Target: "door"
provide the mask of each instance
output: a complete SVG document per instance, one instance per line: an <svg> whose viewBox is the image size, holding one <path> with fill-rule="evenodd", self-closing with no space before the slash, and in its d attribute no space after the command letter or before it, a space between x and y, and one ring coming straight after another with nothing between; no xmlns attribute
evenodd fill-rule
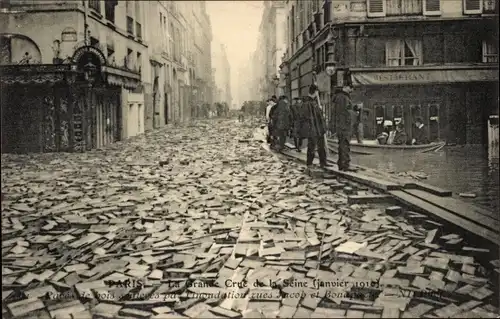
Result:
<svg viewBox="0 0 500 319"><path fill-rule="evenodd" d="M416 131L415 121L418 117L422 117L422 109L420 104L412 104L414 105L410 105L410 115L411 123L408 123L408 125L412 128L407 132L410 132L410 139L413 139L413 136L415 136L415 129ZM424 124L426 124L424 118Z"/></svg>
<svg viewBox="0 0 500 319"><path fill-rule="evenodd" d="M487 125L484 120L483 111L484 102L485 98L483 93L479 92L470 91L466 93L466 114L467 118L466 129L466 144L485 144L485 133L487 130Z"/></svg>
<svg viewBox="0 0 500 319"><path fill-rule="evenodd" d="M376 130L375 135L377 136L381 133L383 132L383 125L385 118L385 105L377 104L376 103L374 108L375 110L375 124Z"/></svg>
<svg viewBox="0 0 500 319"><path fill-rule="evenodd" d="M428 111L429 133L429 140L432 142L436 141L440 139L440 124L439 120L440 108L440 104L436 103L429 103L428 106Z"/></svg>

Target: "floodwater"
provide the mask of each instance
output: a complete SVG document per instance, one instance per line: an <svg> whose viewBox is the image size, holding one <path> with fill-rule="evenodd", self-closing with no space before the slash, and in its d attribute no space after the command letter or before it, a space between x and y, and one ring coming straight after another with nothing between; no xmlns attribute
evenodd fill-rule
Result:
<svg viewBox="0 0 500 319"><path fill-rule="evenodd" d="M498 148L489 150L480 145L465 145L463 146L446 146L441 152L424 153L416 154L408 157L383 155L379 156L353 155L352 163L380 170L394 172L423 172L428 176L422 182L442 188L450 190L455 193L475 193L477 198L464 198L463 200L489 209L495 212L499 212L499 167Z"/></svg>

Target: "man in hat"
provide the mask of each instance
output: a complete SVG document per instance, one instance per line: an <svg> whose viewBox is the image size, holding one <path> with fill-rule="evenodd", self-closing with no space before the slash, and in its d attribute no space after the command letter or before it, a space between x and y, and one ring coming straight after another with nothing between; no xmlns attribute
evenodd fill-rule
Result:
<svg viewBox="0 0 500 319"><path fill-rule="evenodd" d="M304 123L307 119L307 117L304 113L305 108L304 107L302 99L297 97L298 98L294 98L294 102L291 107L291 122L292 120L291 129L291 136L294 140L294 145L297 152L302 152L302 145L303 139L306 134L304 131L304 127L305 127Z"/></svg>
<svg viewBox="0 0 500 319"><path fill-rule="evenodd" d="M303 107L306 120L304 122L304 132L308 140L307 149L307 166L309 170L312 166L316 150L318 151L321 168L327 167L327 160L325 140L324 136L326 132L326 123L322 111L319 106L317 101L318 87L314 84L309 87L309 95L303 98Z"/></svg>
<svg viewBox="0 0 500 319"><path fill-rule="evenodd" d="M274 112L272 112L271 120L273 124L273 131L275 132L276 140L276 149L280 152L284 149L287 135L288 131L290 127L290 110L287 97L285 96L280 96L278 102L276 106Z"/></svg>
<svg viewBox="0 0 500 319"><path fill-rule="evenodd" d="M268 133L267 142L272 145L273 143L273 125L271 113L274 111L274 106L277 104L271 99L270 99L267 100L266 114L266 119L268 127Z"/></svg>
<svg viewBox="0 0 500 319"><path fill-rule="evenodd" d="M338 139L338 162L337 162L339 170L344 171L350 171L350 142L352 134L353 120L355 117L354 108L350 95L353 90L352 82L348 73L345 74L343 87L337 88L333 100L333 110L334 114L330 118L330 131L335 131Z"/></svg>
<svg viewBox="0 0 500 319"><path fill-rule="evenodd" d="M411 145L417 145L428 144L429 142L428 137L428 133L425 126L424 127L423 121L421 117L417 117L415 120L415 131L412 141Z"/></svg>

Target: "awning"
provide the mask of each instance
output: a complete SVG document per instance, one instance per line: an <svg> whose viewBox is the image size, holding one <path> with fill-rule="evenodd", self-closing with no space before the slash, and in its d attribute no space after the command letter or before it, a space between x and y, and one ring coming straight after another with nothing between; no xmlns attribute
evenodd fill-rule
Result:
<svg viewBox="0 0 500 319"><path fill-rule="evenodd" d="M37 64L35 65L8 65L0 66L0 82L7 85L18 84L22 85L39 84L53 84L58 83L67 79L76 71L76 66L68 64L61 64L57 65L49 64Z"/></svg>
<svg viewBox="0 0 500 319"><path fill-rule="evenodd" d="M392 69L371 69L367 70L357 69L351 69L351 73L353 78L353 82L355 86L373 85L394 85L417 84L461 83L472 82L491 82L498 81L498 66L468 66L466 67L460 67L444 69L421 68L403 69L396 70Z"/></svg>
<svg viewBox="0 0 500 319"><path fill-rule="evenodd" d="M141 83L141 77L140 73L136 73L131 71L117 68L108 66L101 67L101 69L106 79L108 84L118 86L122 86L125 88L133 90L138 87Z"/></svg>

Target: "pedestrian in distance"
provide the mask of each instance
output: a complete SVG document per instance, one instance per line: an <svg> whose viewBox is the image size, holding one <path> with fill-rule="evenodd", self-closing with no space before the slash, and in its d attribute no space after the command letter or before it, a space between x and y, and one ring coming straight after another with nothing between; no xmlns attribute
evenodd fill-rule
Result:
<svg viewBox="0 0 500 319"><path fill-rule="evenodd" d="M323 113L318 104L317 93L318 95L318 87L313 83L309 88L309 95L303 98L303 102L304 114L306 118L304 125L305 134L308 142L307 145L307 166L308 170L311 168L314 160L316 151L318 152L321 167L324 168L328 166L327 161L327 157L325 141L326 125Z"/></svg>
<svg viewBox="0 0 500 319"><path fill-rule="evenodd" d="M347 171L351 170L350 165L350 142L352 134L353 120L355 117L354 109L350 94L353 90L352 82L348 74L344 80L344 86L336 90L332 101L334 114L330 118L330 129L333 133L335 130L338 140L338 159L337 164L340 171Z"/></svg>
<svg viewBox="0 0 500 319"><path fill-rule="evenodd" d="M291 118L292 122L291 126L291 137L293 138L295 147L297 152L302 152L302 146L303 140L307 133L305 130L306 126L305 123L307 120L308 116L304 114L304 110L305 110L303 102L301 98L295 98L295 100L291 107Z"/></svg>
<svg viewBox="0 0 500 319"><path fill-rule="evenodd" d="M278 102L272 115L273 129L275 133L276 139L276 150L279 152L283 151L290 126L290 109L287 97L285 96L280 96Z"/></svg>

